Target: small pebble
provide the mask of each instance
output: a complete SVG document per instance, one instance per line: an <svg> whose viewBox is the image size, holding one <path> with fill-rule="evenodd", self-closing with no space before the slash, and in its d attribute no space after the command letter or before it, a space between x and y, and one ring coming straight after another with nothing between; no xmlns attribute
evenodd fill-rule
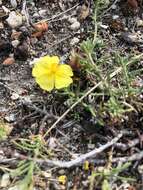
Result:
<svg viewBox="0 0 143 190"><path fill-rule="evenodd" d="M73 23L77 22L77 18L73 17L71 17L73 18L69 17L68 20L70 24L74 24Z"/></svg>
<svg viewBox="0 0 143 190"><path fill-rule="evenodd" d="M17 6L17 1L15 0L10 0L11 6L14 8L18 7Z"/></svg>
<svg viewBox="0 0 143 190"><path fill-rule="evenodd" d="M70 45L72 46L76 45L79 41L79 38L75 37L70 41Z"/></svg>
<svg viewBox="0 0 143 190"><path fill-rule="evenodd" d="M20 41L18 40L14 40L11 42L13 47L16 48L20 43Z"/></svg>
<svg viewBox="0 0 143 190"><path fill-rule="evenodd" d="M2 188L3 188L7 187L10 183L10 175L7 173L6 173L2 175L1 179L0 183L1 181L0 186Z"/></svg>
<svg viewBox="0 0 143 190"><path fill-rule="evenodd" d="M137 19L136 22L137 27L139 27L143 26L143 20L139 19Z"/></svg>
<svg viewBox="0 0 143 190"><path fill-rule="evenodd" d="M51 149L53 149L57 146L56 139L54 137L50 137L48 144Z"/></svg>
<svg viewBox="0 0 143 190"><path fill-rule="evenodd" d="M2 22L0 22L0 29L4 29L4 26Z"/></svg>
<svg viewBox="0 0 143 190"><path fill-rule="evenodd" d="M60 169L58 172L59 175L64 175L65 174L65 170L64 169Z"/></svg>
<svg viewBox="0 0 143 190"><path fill-rule="evenodd" d="M88 144L88 149L94 149L95 148L95 144Z"/></svg>
<svg viewBox="0 0 143 190"><path fill-rule="evenodd" d="M110 27L107 25L100 24L100 27L104 29L108 29Z"/></svg>
<svg viewBox="0 0 143 190"><path fill-rule="evenodd" d="M73 23L70 27L73 31L75 31L79 29L80 27L80 23L77 21Z"/></svg>
<svg viewBox="0 0 143 190"><path fill-rule="evenodd" d="M139 165L138 168L138 172L141 174L143 174L143 165Z"/></svg>
<svg viewBox="0 0 143 190"><path fill-rule="evenodd" d="M11 12L10 12L9 16L6 20L8 24L11 28L16 28L22 25L23 21L23 20L22 16L17 14L17 13L13 11Z"/></svg>
<svg viewBox="0 0 143 190"><path fill-rule="evenodd" d="M9 116L5 116L5 120L8 122L14 122L16 119L14 114L10 114Z"/></svg>
<svg viewBox="0 0 143 190"><path fill-rule="evenodd" d="M15 93L12 93L11 98L13 100L15 100L19 99L19 94Z"/></svg>
<svg viewBox="0 0 143 190"><path fill-rule="evenodd" d="M40 16L37 12L33 14L33 18L39 18Z"/></svg>
<svg viewBox="0 0 143 190"><path fill-rule="evenodd" d="M113 15L112 18L114 20L118 19L119 17L119 15Z"/></svg>
<svg viewBox="0 0 143 190"><path fill-rule="evenodd" d="M43 17L46 16L47 10L40 10L39 13L39 15Z"/></svg>
<svg viewBox="0 0 143 190"><path fill-rule="evenodd" d="M114 3L111 7L113 10L117 9L117 7Z"/></svg>

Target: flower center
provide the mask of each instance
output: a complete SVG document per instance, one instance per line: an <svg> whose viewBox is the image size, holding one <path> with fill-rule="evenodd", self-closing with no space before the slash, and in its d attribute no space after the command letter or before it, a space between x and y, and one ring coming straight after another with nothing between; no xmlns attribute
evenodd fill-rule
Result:
<svg viewBox="0 0 143 190"><path fill-rule="evenodd" d="M58 66L58 64L57 63L53 63L51 67L51 70L52 74L55 74L57 70Z"/></svg>

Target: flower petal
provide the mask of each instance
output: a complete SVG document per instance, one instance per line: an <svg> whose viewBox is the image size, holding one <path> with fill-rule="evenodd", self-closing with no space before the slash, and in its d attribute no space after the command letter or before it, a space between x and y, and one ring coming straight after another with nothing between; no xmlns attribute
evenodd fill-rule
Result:
<svg viewBox="0 0 143 190"><path fill-rule="evenodd" d="M52 56L51 58L50 56L48 62L51 63L59 64L60 61L58 56Z"/></svg>
<svg viewBox="0 0 143 190"><path fill-rule="evenodd" d="M66 64L62 64L58 66L58 71L57 69L56 75L61 76L65 76L65 77L69 76L73 76L73 74L72 70L70 66Z"/></svg>
<svg viewBox="0 0 143 190"><path fill-rule="evenodd" d="M47 91L51 91L54 87L54 75L48 75L50 76L46 75L43 75L43 76L36 78L36 82L38 83L41 88Z"/></svg>
<svg viewBox="0 0 143 190"><path fill-rule="evenodd" d="M56 56L51 57L47 56L45 56L37 60L36 61L32 71L32 75L35 77L39 77L46 74L50 74L54 69L55 71L57 67L59 62L59 58Z"/></svg>
<svg viewBox="0 0 143 190"><path fill-rule="evenodd" d="M73 81L72 78L67 76L68 77L56 75L55 78L55 88L58 89L64 88L69 86Z"/></svg>

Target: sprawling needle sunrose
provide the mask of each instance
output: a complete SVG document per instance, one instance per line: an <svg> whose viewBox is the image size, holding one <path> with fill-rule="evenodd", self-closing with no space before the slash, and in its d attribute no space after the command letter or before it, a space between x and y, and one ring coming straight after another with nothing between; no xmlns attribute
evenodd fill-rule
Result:
<svg viewBox="0 0 143 190"><path fill-rule="evenodd" d="M56 56L51 56L53 57L47 56L43 56L45 57L42 57L36 61L32 71L32 75L34 76L36 81L42 89L49 91L50 91L55 87L56 89L60 89L66 87L68 87L73 81L71 77L74 75L70 66L65 64L59 64L60 61L58 57Z"/></svg>

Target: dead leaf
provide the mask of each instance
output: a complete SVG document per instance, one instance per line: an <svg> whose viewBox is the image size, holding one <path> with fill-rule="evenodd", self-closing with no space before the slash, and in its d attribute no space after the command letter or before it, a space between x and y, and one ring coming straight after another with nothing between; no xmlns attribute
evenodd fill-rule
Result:
<svg viewBox="0 0 143 190"><path fill-rule="evenodd" d="M48 24L45 22L42 22L38 23L33 25L35 26L32 26L36 29L35 30L32 34L32 37L41 37L44 33L45 32L48 30Z"/></svg>
<svg viewBox="0 0 143 190"><path fill-rule="evenodd" d="M35 32L32 34L33 35L31 36L36 38L37 36L37 38L42 36L43 34L43 32Z"/></svg>
<svg viewBox="0 0 143 190"><path fill-rule="evenodd" d="M11 37L12 40L18 40L20 36L22 33L23 32L19 32L15 31L16 32L12 32Z"/></svg>
<svg viewBox="0 0 143 190"><path fill-rule="evenodd" d="M71 53L69 64L72 68L74 71L79 71L81 68L80 59L78 55L75 51L74 49Z"/></svg>
<svg viewBox="0 0 143 190"><path fill-rule="evenodd" d="M7 137L11 132L13 128L11 125L5 122L1 119L0 122L0 140L6 139Z"/></svg>
<svg viewBox="0 0 143 190"><path fill-rule="evenodd" d="M136 10L138 9L138 2L135 0L127 0L127 3L128 7L135 11Z"/></svg>
<svg viewBox="0 0 143 190"><path fill-rule="evenodd" d="M36 24L35 23L34 27L37 31L42 32L46 32L48 29L48 24L45 22L41 22Z"/></svg>
<svg viewBox="0 0 143 190"><path fill-rule="evenodd" d="M9 57L5 59L2 64L5 65L11 65L15 63L15 59L13 57Z"/></svg>
<svg viewBox="0 0 143 190"><path fill-rule="evenodd" d="M80 14L79 18L81 19L79 20L83 20L86 19L89 14L90 10L89 2L84 3L81 7Z"/></svg>
<svg viewBox="0 0 143 190"><path fill-rule="evenodd" d="M116 20L112 20L110 24L110 28L114 31L118 32L119 31L123 31L124 30L124 26L121 20L115 19Z"/></svg>

